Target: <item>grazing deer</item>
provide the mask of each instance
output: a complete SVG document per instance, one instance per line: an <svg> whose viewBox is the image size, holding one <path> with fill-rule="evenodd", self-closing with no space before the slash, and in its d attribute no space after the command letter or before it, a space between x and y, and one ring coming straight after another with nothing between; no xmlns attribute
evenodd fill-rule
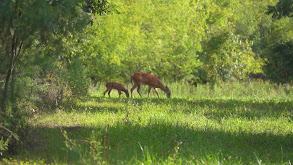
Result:
<svg viewBox="0 0 293 165"><path fill-rule="evenodd" d="M127 95L125 96L129 97L129 93L128 91L122 84L114 82L107 82L106 85L107 88L105 92L104 93L104 97L107 91L110 98L110 93L112 89L117 89L119 94L119 98L122 92L120 91L122 91Z"/></svg>
<svg viewBox="0 0 293 165"><path fill-rule="evenodd" d="M145 84L149 86L148 93L148 98L150 95L151 88L154 88L155 91L158 97L160 97L159 96L158 92L156 88L159 88L163 90L166 94L168 98L170 98L171 92L168 87L163 85L159 78L155 76L148 73L135 73L135 74L131 76L131 82L134 82L134 84L132 88L131 89L131 98L132 96L133 91L137 86L137 91L140 96L141 96L140 89L142 84Z"/></svg>

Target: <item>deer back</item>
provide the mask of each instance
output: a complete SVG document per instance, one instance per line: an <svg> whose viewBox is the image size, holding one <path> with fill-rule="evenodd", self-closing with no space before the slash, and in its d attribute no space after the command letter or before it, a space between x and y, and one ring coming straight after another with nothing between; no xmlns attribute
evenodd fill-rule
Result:
<svg viewBox="0 0 293 165"><path fill-rule="evenodd" d="M148 73L135 73L132 77L133 81L137 84L146 84L150 86L155 88L159 88L163 89L165 88L164 86L158 77L155 76Z"/></svg>
<svg viewBox="0 0 293 165"><path fill-rule="evenodd" d="M119 90L126 91L127 90L122 84L114 82L108 82L107 84L106 82L106 87L108 87Z"/></svg>

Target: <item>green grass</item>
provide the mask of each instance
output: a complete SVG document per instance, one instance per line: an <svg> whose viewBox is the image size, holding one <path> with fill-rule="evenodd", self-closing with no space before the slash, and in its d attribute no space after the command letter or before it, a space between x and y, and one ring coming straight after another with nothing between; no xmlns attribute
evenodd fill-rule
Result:
<svg viewBox="0 0 293 165"><path fill-rule="evenodd" d="M196 88L192 86L177 83L169 84L172 94L172 98L168 100L162 91L158 99L153 91L151 97L147 98L147 87L143 88L143 98L139 97L135 90L134 98L118 97L118 93L114 90L111 94L112 98L102 96L105 87L99 86L91 90L90 96L76 100L71 106L52 112L38 114L30 120L31 130L28 134L25 146L11 161L3 160L7 162L15 161L24 163L28 162L56 164L156 164L292 164L293 160L293 87L260 82L251 83L228 83L215 86L207 85L200 85Z"/></svg>

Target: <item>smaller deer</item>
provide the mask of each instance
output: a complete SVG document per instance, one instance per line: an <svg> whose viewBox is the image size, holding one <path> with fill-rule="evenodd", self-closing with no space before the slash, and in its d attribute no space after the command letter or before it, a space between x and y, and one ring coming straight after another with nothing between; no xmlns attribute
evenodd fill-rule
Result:
<svg viewBox="0 0 293 165"><path fill-rule="evenodd" d="M129 93L128 91L122 84L114 82L107 82L106 85L107 88L105 92L104 93L104 97L106 93L107 93L107 91L110 98L110 93L112 89L117 89L119 94L119 98L122 92L120 91L122 91L127 95L125 96L129 97Z"/></svg>

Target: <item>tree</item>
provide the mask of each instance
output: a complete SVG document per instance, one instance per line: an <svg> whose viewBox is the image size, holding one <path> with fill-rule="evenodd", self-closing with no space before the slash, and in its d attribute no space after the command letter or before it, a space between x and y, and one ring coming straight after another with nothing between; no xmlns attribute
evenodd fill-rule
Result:
<svg viewBox="0 0 293 165"><path fill-rule="evenodd" d="M205 64L200 67L199 74L200 78L207 81L216 82L230 80L243 80L247 79L250 73L262 73L261 68L264 62L259 58L258 58L251 48L252 42L248 41L249 40L242 41L239 39L240 37L232 33L228 32L219 32L221 33L212 34L211 38L204 43L203 50L202 54L200 56L200 60Z"/></svg>
<svg viewBox="0 0 293 165"><path fill-rule="evenodd" d="M293 51L292 28L292 22L293 12L293 0L279 0L275 6L268 5L266 13L268 15L272 14L272 18L279 19L277 20L273 19L275 26L274 30L271 35L268 45L264 52L267 59L267 64L264 69L268 77L273 81L284 83L289 82L293 80L292 65L293 67L293 56L292 51Z"/></svg>
<svg viewBox="0 0 293 165"><path fill-rule="evenodd" d="M279 2L277 2L275 6L273 6L269 5L267 9L267 14L272 14L272 17L275 18L280 19L284 17L293 17L293 0L279 0Z"/></svg>
<svg viewBox="0 0 293 165"><path fill-rule="evenodd" d="M17 0L13 1L9 0L1 0L0 7L0 25L1 23L0 32L1 44L0 49L2 50L0 55L3 60L1 63L1 73L5 72L4 85L2 96L2 108L5 109L6 102L8 98L9 87L17 64L20 59L30 58L28 57L23 57L25 51L33 45L43 46L50 39L54 39L58 40L65 38L69 35L81 30L91 22L92 22L92 14L101 14L107 11L107 0L63 0L59 1L55 0L48 0L44 1L34 0Z"/></svg>
<svg viewBox="0 0 293 165"><path fill-rule="evenodd" d="M281 43L277 43L270 46L268 53L269 55L267 56L268 60L268 65L267 63L266 70L267 74L272 80L284 83L293 80L293 41L287 41L289 42Z"/></svg>
<svg viewBox="0 0 293 165"><path fill-rule="evenodd" d="M0 0L0 79L2 98L0 97L1 110L0 113L0 141L1 155L3 145L10 150L14 148L17 143L18 138L13 139L8 138L17 134L21 138L25 136L26 126L26 118L22 110L18 106L15 98L20 97L21 92L15 92L22 88L28 88L27 83L36 84L32 75L40 73L36 65L54 63L56 58L45 58L53 61L47 61L43 63L34 59L43 58L46 51L53 49L61 55L62 48L66 40L73 37L79 32L92 22L96 14L104 14L108 9L108 4L106 0L18 0ZM24 73L32 77L20 77ZM31 70L30 74L25 70ZM25 95L29 95L27 92ZM16 85L18 80L18 85Z"/></svg>
<svg viewBox="0 0 293 165"><path fill-rule="evenodd" d="M201 41L205 30L204 27L203 15L197 8L197 2L181 1L152 1L148 0L134 1L125 1L116 1L116 12L100 19L99 22L102 25L94 24L94 31L98 37L94 37L83 50L92 57L87 64L92 67L90 72L91 76L101 81L113 80L128 81L130 76L136 72L151 72L156 75L169 80L181 80L186 78L196 69L199 64L197 52L201 50Z"/></svg>

